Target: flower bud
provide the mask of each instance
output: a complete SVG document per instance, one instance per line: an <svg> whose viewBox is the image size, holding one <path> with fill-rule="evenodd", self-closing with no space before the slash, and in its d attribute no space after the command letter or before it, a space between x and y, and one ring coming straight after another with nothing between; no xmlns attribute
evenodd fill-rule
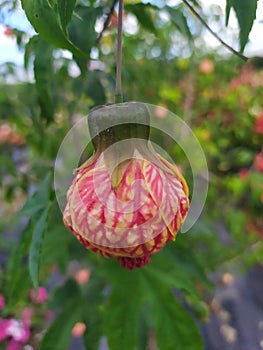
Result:
<svg viewBox="0 0 263 350"><path fill-rule="evenodd" d="M95 151L94 155L79 168L67 195L67 203L64 213L64 223L86 248L107 258L117 258L121 266L131 269L144 266L150 261L151 255L159 251L171 240L175 240L177 233L184 221L189 208L188 189L186 182L175 165L171 164L155 152L149 140L150 130L150 116L146 105L142 103L130 102L116 105L103 106L92 111L88 117L89 128Z"/></svg>

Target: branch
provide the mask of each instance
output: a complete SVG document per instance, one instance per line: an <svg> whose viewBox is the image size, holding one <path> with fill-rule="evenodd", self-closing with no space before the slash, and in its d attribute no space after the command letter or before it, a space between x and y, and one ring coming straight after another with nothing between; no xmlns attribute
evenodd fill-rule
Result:
<svg viewBox="0 0 263 350"><path fill-rule="evenodd" d="M108 13L104 23L103 28L101 32L99 34L96 41L97 41L98 44L100 40L101 39L104 32L107 28L109 24L114 11L114 9L118 1L119 0L113 0L112 6L111 7Z"/></svg>
<svg viewBox="0 0 263 350"><path fill-rule="evenodd" d="M219 42L234 54L245 61L249 60L248 59L247 57L243 55L239 52L234 49L220 38L209 26L206 22L199 14L190 3L186 0L182 0L184 3L198 19L206 28Z"/></svg>

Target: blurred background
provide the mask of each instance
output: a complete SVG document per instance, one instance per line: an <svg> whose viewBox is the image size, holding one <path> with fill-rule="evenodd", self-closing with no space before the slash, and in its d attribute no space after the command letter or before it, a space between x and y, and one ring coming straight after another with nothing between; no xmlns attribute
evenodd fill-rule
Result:
<svg viewBox="0 0 263 350"><path fill-rule="evenodd" d="M235 56L216 40L181 2L177 0L140 2L125 1L123 44L123 82L124 100L139 101L161 106L175 113L191 127L202 146L207 159L209 171L209 190L203 213L189 233L180 235L176 244L172 243L166 248L178 257L175 266L186 279L193 279L199 298L184 296L181 302L195 319L207 350L263 350L263 103L263 43L262 39L263 3L258 1L257 15L244 52L250 59L246 62ZM89 294L90 274L95 276L101 265L100 259L85 251L63 225L61 213L56 203L52 186L52 172L59 147L68 130L94 106L114 102L117 15L115 3L107 0L95 1L80 1L75 9L76 15L68 26L71 41L86 53L86 59L67 50L66 43L61 49L48 40L53 30L50 23L50 33L38 36L29 22L18 1L2 0L0 7L0 211L1 218L0 227L0 334L2 319L24 320L29 333L18 343L26 350L37 349L44 332L53 321L66 297L60 290L71 291L73 282ZM225 1L192 1L197 10L218 35L231 46L238 50L240 31L234 10L230 12L229 25L225 28ZM28 252L31 238L40 219L40 211L48 205L52 205L45 224L41 260L40 281L43 288L38 297L34 296L28 268ZM89 319L74 319L68 329L72 349L90 349ZM154 141L165 149L182 170L191 188L192 175L184 155L180 148L165 135L153 135ZM148 326L147 349L175 349L156 345L154 326ZM107 343L102 333L98 336L100 349L107 349ZM10 340L2 339L0 335L0 348L5 348ZM165 119L166 115L161 108L158 118ZM201 349L193 344L189 349Z"/></svg>

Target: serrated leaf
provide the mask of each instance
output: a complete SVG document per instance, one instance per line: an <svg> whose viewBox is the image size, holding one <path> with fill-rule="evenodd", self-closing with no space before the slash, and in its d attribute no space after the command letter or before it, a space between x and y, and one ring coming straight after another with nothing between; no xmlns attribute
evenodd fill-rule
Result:
<svg viewBox="0 0 263 350"><path fill-rule="evenodd" d="M71 19L73 13L74 7L75 9L76 0L58 0L57 3L58 12L62 29L65 34L67 34L67 29L66 29L68 24Z"/></svg>
<svg viewBox="0 0 263 350"><path fill-rule="evenodd" d="M134 350L136 345L137 337L137 323L138 311L141 299L139 276L140 271L119 271L118 275L118 283L114 283L107 306L105 310L105 334L108 340L108 343L110 350Z"/></svg>
<svg viewBox="0 0 263 350"><path fill-rule="evenodd" d="M55 10L51 5L49 1L45 0L21 0L23 8L25 12L28 19L34 28L37 33L39 33L42 38L51 43L57 47L69 50L76 55L80 55L86 57L87 55L71 42L69 38L65 34L65 33L61 27L59 18Z"/></svg>
<svg viewBox="0 0 263 350"><path fill-rule="evenodd" d="M63 350L67 349L71 338L71 333L72 329L76 322L81 321L81 306L82 308L81 294L76 283L71 297L67 302L63 304L63 309L60 314L52 324L45 334L39 346L39 350ZM70 286L72 291L72 283Z"/></svg>
<svg viewBox="0 0 263 350"><path fill-rule="evenodd" d="M129 4L125 6L125 10L134 14L141 25L144 28L154 33L156 33L156 28L154 24L153 20L149 11L149 9L153 9L160 10L156 7L150 4L137 3L135 4Z"/></svg>
<svg viewBox="0 0 263 350"><path fill-rule="evenodd" d="M184 308L175 298L169 289L163 287L163 282L160 277L147 269L143 269L144 283L145 281L144 288L148 292L149 300L152 304L154 315L156 319L156 338L159 350L180 350L184 349L193 350L203 350L203 346L202 339L199 333L197 326L192 318ZM191 337L189 337L189 330L191 330Z"/></svg>
<svg viewBox="0 0 263 350"><path fill-rule="evenodd" d="M227 0L226 5L226 25L228 25L230 12L232 6L236 14L238 21L240 30L239 35L240 47L240 51L243 52L246 44L247 44L249 36L249 34L252 28L254 20L256 17L257 4L257 0L243 0L242 2L238 0Z"/></svg>
<svg viewBox="0 0 263 350"><path fill-rule="evenodd" d="M47 207L43 212L40 217L34 229L30 246L29 251L29 270L33 285L36 290L38 289L39 268L43 241L45 232L47 227L47 220L49 208Z"/></svg>

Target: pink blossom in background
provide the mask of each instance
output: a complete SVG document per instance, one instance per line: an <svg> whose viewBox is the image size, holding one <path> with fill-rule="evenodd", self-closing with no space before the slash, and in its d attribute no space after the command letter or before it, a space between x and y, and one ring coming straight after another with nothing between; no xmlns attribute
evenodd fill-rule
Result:
<svg viewBox="0 0 263 350"><path fill-rule="evenodd" d="M248 177L249 172L248 169L244 168L243 168L239 170L238 173L241 180L246 180Z"/></svg>
<svg viewBox="0 0 263 350"><path fill-rule="evenodd" d="M6 335L9 337L13 338L15 341L23 343L27 341L29 341L28 340L30 336L30 330L28 326L21 320L12 319L8 319L7 321L6 319L5 329Z"/></svg>
<svg viewBox="0 0 263 350"><path fill-rule="evenodd" d="M20 350L21 348L21 343L13 339L11 339L8 344L5 350Z"/></svg>
<svg viewBox="0 0 263 350"><path fill-rule="evenodd" d="M82 269L78 270L75 274L75 278L77 282L81 285L83 285L87 283L90 277L90 270L88 269Z"/></svg>
<svg viewBox="0 0 263 350"><path fill-rule="evenodd" d="M5 299L3 295L1 293L0 296L0 309L3 309L5 305Z"/></svg>
<svg viewBox="0 0 263 350"><path fill-rule="evenodd" d="M31 301L35 303L42 304L46 300L48 296L48 292L45 287L41 287L41 285L38 289L38 299L36 299L36 297L35 290L33 289L30 290L30 297Z"/></svg>
<svg viewBox="0 0 263 350"><path fill-rule="evenodd" d="M72 330L72 335L76 337L80 337L84 334L86 329L86 325L82 322L77 322L74 326Z"/></svg>
<svg viewBox="0 0 263 350"><path fill-rule="evenodd" d="M263 134L263 110L258 116L255 122L254 129L256 133Z"/></svg>
<svg viewBox="0 0 263 350"><path fill-rule="evenodd" d="M6 320L4 320L0 318L0 341L4 340L4 338L5 340L7 336L6 331Z"/></svg>
<svg viewBox="0 0 263 350"><path fill-rule="evenodd" d="M32 317L34 313L34 309L30 307L27 307L23 309L21 315L22 319L27 326L30 326L31 324Z"/></svg>

